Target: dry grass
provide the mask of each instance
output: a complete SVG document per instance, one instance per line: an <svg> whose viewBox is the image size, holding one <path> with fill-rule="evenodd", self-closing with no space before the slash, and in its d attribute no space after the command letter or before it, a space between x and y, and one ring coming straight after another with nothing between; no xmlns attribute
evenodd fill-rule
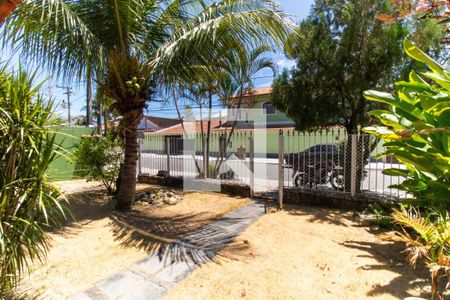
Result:
<svg viewBox="0 0 450 300"><path fill-rule="evenodd" d="M253 252L251 257L245 259L226 261L220 264L208 263L198 269L168 294L164 299L323 299L402 299L410 295L427 297L428 293L426 278L428 274L422 271L413 271L405 262L404 257L401 253L402 245L380 242L373 232L354 221L351 213L315 208L290 207L285 211L265 215L247 229L238 239L249 244Z"/></svg>
<svg viewBox="0 0 450 300"><path fill-rule="evenodd" d="M70 207L75 218L75 222L68 222L64 228L50 233L51 245L45 264L35 263L31 274L25 278L23 290L30 296L35 296L40 299L64 299L123 269L169 242L182 236L249 202L248 198L234 198L218 194L204 193L188 193L184 195L184 200L174 206L165 206L157 208L144 205L136 205L132 211L127 213L120 213L114 212L110 197L106 195L98 183L87 183L83 181L59 182L60 187L69 193ZM141 192L159 187L144 185L139 185L137 189ZM83 192L73 193L81 188ZM149 239L146 234L155 237Z"/></svg>

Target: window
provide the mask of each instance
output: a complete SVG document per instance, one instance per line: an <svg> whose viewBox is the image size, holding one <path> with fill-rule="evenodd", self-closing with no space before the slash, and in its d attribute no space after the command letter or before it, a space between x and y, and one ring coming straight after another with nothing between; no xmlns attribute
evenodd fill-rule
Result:
<svg viewBox="0 0 450 300"><path fill-rule="evenodd" d="M263 102L262 109L263 107L263 112L266 114L275 114L276 112L276 111L271 102L265 102L264 104Z"/></svg>

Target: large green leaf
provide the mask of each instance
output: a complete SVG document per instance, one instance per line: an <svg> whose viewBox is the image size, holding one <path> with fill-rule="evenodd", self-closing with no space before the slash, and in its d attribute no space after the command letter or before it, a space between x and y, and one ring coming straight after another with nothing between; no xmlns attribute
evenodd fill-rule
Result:
<svg viewBox="0 0 450 300"><path fill-rule="evenodd" d="M416 60L424 63L429 66L430 69L434 72L441 75L445 76L445 69L439 64L425 53L419 49L411 42L407 39L404 40L404 45L405 51L408 55Z"/></svg>
<svg viewBox="0 0 450 300"><path fill-rule="evenodd" d="M417 119L423 119L423 115L420 109L413 105L405 101L403 101L396 97L388 93L380 92L372 90L363 92L366 99L379 102L385 103L391 105L396 108L400 109Z"/></svg>

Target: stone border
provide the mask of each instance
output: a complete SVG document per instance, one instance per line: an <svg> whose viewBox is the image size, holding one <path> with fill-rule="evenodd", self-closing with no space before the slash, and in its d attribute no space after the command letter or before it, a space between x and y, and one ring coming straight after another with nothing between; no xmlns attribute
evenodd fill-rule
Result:
<svg viewBox="0 0 450 300"><path fill-rule="evenodd" d="M194 179L197 186L201 187L203 186L205 190L211 190L211 187L214 187L218 190L220 184L220 192L232 196L251 197L251 190L249 186L239 181L231 180L207 179ZM182 189L184 182L184 177L166 176L158 176L147 174L138 174L138 183L142 183L159 185L173 188L177 188Z"/></svg>

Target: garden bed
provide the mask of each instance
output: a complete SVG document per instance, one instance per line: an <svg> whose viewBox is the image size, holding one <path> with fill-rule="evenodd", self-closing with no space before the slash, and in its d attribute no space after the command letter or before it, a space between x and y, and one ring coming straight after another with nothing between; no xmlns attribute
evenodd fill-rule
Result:
<svg viewBox="0 0 450 300"><path fill-rule="evenodd" d="M98 183L87 183L81 180L56 183L69 194L70 207L76 221L67 223L62 229L49 233L52 239L47 260L44 264L34 263L31 274L24 278L22 291L26 293L30 298L35 297L39 299L63 299L87 288L99 281L108 277L150 254L169 242L197 229L227 213L249 202L249 198L231 197L214 193L184 193L178 190L173 191L185 198L175 205L163 205L155 207L146 203L137 203L131 212L119 213L113 210L114 205ZM150 185L138 185L139 193L159 189L159 187Z"/></svg>

